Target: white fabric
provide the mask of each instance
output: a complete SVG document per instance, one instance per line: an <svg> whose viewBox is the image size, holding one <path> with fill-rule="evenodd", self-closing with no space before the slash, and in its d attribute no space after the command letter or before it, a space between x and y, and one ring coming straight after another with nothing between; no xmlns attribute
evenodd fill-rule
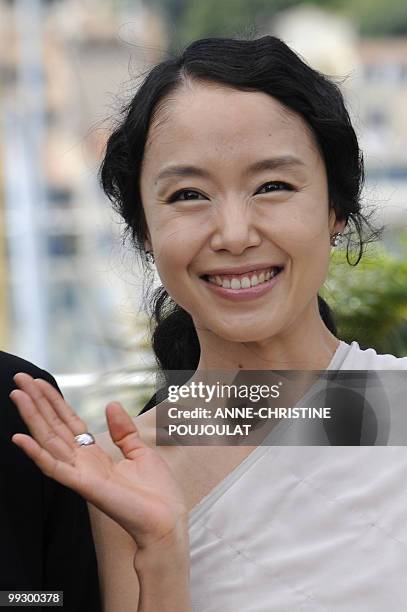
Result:
<svg viewBox="0 0 407 612"><path fill-rule="evenodd" d="M189 527L191 552L191 591L194 612L317 612L321 611L384 612L403 612L407 608L407 447L403 446L259 446L191 511ZM328 368L350 370L407 370L407 358L397 358L391 355L379 355L372 349L362 350L355 341L351 345L341 342Z"/></svg>

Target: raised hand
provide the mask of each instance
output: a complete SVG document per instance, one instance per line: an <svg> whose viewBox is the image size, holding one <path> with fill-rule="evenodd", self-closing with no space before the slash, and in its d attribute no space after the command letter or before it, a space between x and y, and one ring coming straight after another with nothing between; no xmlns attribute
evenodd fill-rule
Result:
<svg viewBox="0 0 407 612"><path fill-rule="evenodd" d="M31 434L15 434L12 439L37 465L46 475L73 489L121 525L133 537L139 549L174 542L186 531L187 514L182 494L167 465L155 450L143 442L132 419L118 403L110 403L106 408L107 422L112 440L121 450L123 459L115 463L99 445L79 446L75 440L76 435L87 432L87 426L76 414L53 386L40 379L33 379L28 374L16 374L14 380L19 388L10 394Z"/></svg>

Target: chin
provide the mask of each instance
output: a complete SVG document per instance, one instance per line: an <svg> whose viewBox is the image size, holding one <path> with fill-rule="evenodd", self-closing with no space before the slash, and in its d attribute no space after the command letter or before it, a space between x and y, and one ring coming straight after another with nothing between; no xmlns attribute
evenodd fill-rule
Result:
<svg viewBox="0 0 407 612"><path fill-rule="evenodd" d="M236 326L226 328L217 326L213 331L216 335L225 340L231 342L247 343L256 342L261 342L274 335L275 332L269 327L265 328L265 324L253 325L253 324L243 327L239 327L236 323Z"/></svg>

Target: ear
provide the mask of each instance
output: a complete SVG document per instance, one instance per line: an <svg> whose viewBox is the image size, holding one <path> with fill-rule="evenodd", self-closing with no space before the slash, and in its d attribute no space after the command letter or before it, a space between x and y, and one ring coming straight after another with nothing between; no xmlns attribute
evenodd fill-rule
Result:
<svg viewBox="0 0 407 612"><path fill-rule="evenodd" d="M343 232L345 227L347 223L345 219L338 219L335 212L334 207L332 207L329 213L329 231L331 235L334 233L339 232Z"/></svg>

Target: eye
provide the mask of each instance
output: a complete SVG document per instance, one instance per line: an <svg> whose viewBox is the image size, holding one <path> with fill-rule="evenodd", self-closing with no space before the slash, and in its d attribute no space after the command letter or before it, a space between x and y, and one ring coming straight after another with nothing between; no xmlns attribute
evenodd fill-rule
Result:
<svg viewBox="0 0 407 612"><path fill-rule="evenodd" d="M290 184L280 181L271 181L266 183L255 193L270 193L278 191L294 191L294 189Z"/></svg>
<svg viewBox="0 0 407 612"><path fill-rule="evenodd" d="M206 199L198 191L190 189L183 189L179 190L170 196L167 201L170 203L177 201L185 201L196 200L201 198Z"/></svg>

